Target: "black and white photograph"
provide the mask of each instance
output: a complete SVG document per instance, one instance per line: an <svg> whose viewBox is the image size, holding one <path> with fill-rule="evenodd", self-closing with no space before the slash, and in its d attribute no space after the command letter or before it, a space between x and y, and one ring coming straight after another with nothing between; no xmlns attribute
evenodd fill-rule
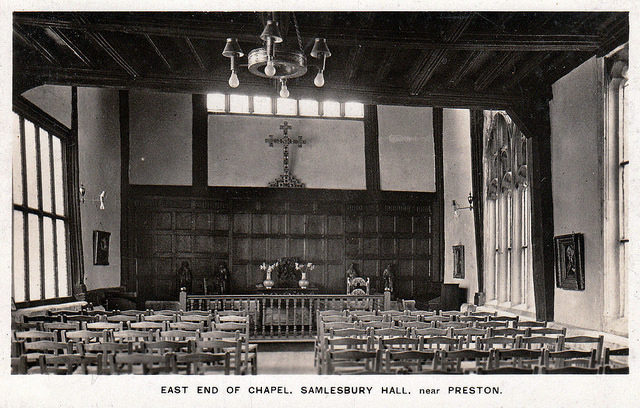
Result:
<svg viewBox="0 0 640 408"><path fill-rule="evenodd" d="M5 94L11 95L10 111L3 112L8 142L6 196L12 208L6 231L11 315L4 356L12 385L46 378L84 387L67 402L74 406L82 393L113 394L124 377L131 388L145 378L154 404L225 405L234 394L260 406L278 395L287 406L330 396L339 406L380 399L379 404L476 404L491 396L497 407L516 404L514 389L524 393L522 373L561 392L563 381L619 384L609 402L629 403L621 388L634 372L630 317L637 291L632 291L631 212L635 211L632 146L637 140L629 75L631 5L561 10L431 9L427 6L335 10L271 2L254 9L200 4L192 11L176 7L122 10L116 4L75 10L34 3L5 13L12 64ZM575 386L574 404L585 402ZM534 406L554 399L545 394ZM604 398L590 403L609 407Z"/></svg>

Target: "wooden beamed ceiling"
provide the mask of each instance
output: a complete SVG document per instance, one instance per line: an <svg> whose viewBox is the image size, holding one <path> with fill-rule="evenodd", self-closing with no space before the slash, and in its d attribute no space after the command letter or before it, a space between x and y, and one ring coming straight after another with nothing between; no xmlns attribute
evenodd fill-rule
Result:
<svg viewBox="0 0 640 408"><path fill-rule="evenodd" d="M258 37L267 18L279 19L286 46L299 48L295 25L297 19L303 47L308 59L310 73L289 83L292 97L357 99L370 103L497 108L507 108L533 92L549 98L552 83L593 55L601 55L628 40L628 14L609 12L552 13L406 12L304 12L252 13L244 12L204 13L123 13L14 13L14 85L18 93L35 84L49 83L124 88L145 88L184 92L228 92L229 60L221 55L226 37L237 37L245 53L261 44ZM317 89L312 84L319 62L309 56L314 37L325 37L333 55L327 60L325 88ZM275 94L276 83L248 74L245 57L240 60L239 76L241 84L237 91Z"/></svg>

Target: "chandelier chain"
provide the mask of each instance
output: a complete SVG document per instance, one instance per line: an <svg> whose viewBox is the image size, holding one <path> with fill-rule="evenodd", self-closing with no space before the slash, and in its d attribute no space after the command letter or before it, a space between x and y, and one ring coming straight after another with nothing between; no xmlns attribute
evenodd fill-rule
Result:
<svg viewBox="0 0 640 408"><path fill-rule="evenodd" d="M295 13L292 12L292 16L296 33L296 34L300 52L304 52L303 49L302 41L301 37L297 20Z"/></svg>

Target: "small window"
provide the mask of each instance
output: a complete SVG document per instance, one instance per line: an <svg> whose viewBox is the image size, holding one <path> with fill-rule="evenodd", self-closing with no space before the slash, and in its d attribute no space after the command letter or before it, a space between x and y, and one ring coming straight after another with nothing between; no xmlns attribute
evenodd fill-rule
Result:
<svg viewBox="0 0 640 408"><path fill-rule="evenodd" d="M319 105L318 101L305 99L299 101L299 108L301 116L319 116Z"/></svg>
<svg viewBox="0 0 640 408"><path fill-rule="evenodd" d="M285 98L277 98L277 115L297 115L297 102L295 99Z"/></svg>
<svg viewBox="0 0 640 408"><path fill-rule="evenodd" d="M328 117L339 117L341 116L340 107L340 103L335 101L324 101L323 104L323 116Z"/></svg>
<svg viewBox="0 0 640 408"><path fill-rule="evenodd" d="M364 106L362 103L354 102L346 102L345 105L345 117L356 117L360 118L364 116Z"/></svg>
<svg viewBox="0 0 640 408"><path fill-rule="evenodd" d="M258 114L272 114L272 100L270 97L258 96L254 96L253 101L254 108L253 113Z"/></svg>
<svg viewBox="0 0 640 408"><path fill-rule="evenodd" d="M217 94L207 94L207 105L208 111L215 112L226 112L225 94L215 93Z"/></svg>
<svg viewBox="0 0 640 408"><path fill-rule="evenodd" d="M230 107L229 111L233 113L249 113L249 97L245 95L230 95Z"/></svg>

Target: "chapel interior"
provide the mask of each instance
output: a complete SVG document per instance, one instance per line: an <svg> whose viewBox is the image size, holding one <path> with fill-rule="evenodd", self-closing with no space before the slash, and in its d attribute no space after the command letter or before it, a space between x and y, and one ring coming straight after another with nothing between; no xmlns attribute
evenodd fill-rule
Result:
<svg viewBox="0 0 640 408"><path fill-rule="evenodd" d="M625 129L629 15L622 12L17 12L13 14L12 373L157 373L284 374L568 373L601 374L628 372L628 153Z"/></svg>

